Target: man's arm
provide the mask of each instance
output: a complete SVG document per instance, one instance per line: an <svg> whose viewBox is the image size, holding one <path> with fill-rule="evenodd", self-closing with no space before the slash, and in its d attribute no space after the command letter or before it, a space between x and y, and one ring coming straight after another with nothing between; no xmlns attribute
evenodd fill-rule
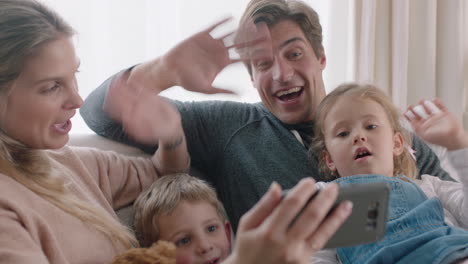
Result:
<svg viewBox="0 0 468 264"><path fill-rule="evenodd" d="M214 38L209 34L218 26L228 20L224 20L186 39L159 58L148 61L111 77L88 96L80 112L88 126L99 135L128 144L137 146L148 152L153 152L154 148L138 144L127 137L120 125L111 119L109 115L104 112L102 108L105 102L106 93L112 85L121 85L126 89L142 89L156 93L173 86L179 86L191 91L209 94L220 93L232 93L227 90L213 87L212 84L217 75L227 66L239 60L229 58L229 50L254 45L257 41L247 41L243 43L239 43L226 47L223 40L230 35L219 38Z"/></svg>
<svg viewBox="0 0 468 264"><path fill-rule="evenodd" d="M425 174L436 176L443 180L454 181L454 180L440 165L440 161L436 154L432 150L424 141L417 136L413 134L413 148L416 152L416 161L419 172L418 178L420 178L420 175Z"/></svg>

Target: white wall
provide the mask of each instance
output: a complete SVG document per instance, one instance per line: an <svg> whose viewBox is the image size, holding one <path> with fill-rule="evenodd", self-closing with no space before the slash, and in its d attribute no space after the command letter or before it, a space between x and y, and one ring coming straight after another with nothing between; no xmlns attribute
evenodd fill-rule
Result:
<svg viewBox="0 0 468 264"><path fill-rule="evenodd" d="M122 69L143 61L159 56L186 37L203 29L221 19L232 15L235 19L219 31L228 32L235 28L248 0L173 0L169 1L161 0L82 0L78 1L70 0L41 0L58 11L78 32L76 44L78 56L81 60L80 72L77 77L82 97L85 98L88 94L108 77ZM247 102L256 102L260 100L256 91L252 86L247 72L241 63L227 67L215 81L215 85L236 91L239 96L225 95L214 95L210 96L188 92L176 87L166 90L163 95L181 100L233 100ZM306 1L315 8L321 17L324 28L326 29L328 8L327 1L315 0ZM73 133L91 133L78 114L73 120L74 124Z"/></svg>

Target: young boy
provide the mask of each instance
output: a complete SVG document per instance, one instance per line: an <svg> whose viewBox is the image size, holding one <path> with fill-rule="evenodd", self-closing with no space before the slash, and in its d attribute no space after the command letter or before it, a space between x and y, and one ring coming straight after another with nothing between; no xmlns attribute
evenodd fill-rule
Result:
<svg viewBox="0 0 468 264"><path fill-rule="evenodd" d="M204 181L186 174L176 174L162 177L155 181L152 186L142 193L135 202L135 228L137 237L142 247L149 247L153 243L159 240L173 242L177 248L177 263L204 263L217 264L224 260L231 252L231 228L222 205L218 199L213 188Z"/></svg>

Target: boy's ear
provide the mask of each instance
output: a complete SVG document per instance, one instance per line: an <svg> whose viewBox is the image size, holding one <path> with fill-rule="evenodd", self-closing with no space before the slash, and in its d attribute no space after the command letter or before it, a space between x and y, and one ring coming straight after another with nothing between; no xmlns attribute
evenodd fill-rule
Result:
<svg viewBox="0 0 468 264"><path fill-rule="evenodd" d="M402 154L404 150L404 140L402 135L400 132L396 132L394 135L393 139L394 143L393 152L394 156L398 156Z"/></svg>
<svg viewBox="0 0 468 264"><path fill-rule="evenodd" d="M228 240L229 244L229 248L233 249L232 248L232 246L231 233L232 235L231 227L229 221L225 221L225 228L226 236Z"/></svg>
<svg viewBox="0 0 468 264"><path fill-rule="evenodd" d="M324 160L327 166L330 170L334 172L336 171L336 167L329 153L327 152L329 151L324 150L322 153L323 160Z"/></svg>

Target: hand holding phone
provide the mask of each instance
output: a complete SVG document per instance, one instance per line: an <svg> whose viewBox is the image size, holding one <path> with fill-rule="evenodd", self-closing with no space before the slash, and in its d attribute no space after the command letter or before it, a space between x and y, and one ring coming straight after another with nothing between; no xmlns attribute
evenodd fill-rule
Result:
<svg viewBox="0 0 468 264"><path fill-rule="evenodd" d="M351 214L348 218L327 243L324 248L331 248L344 247L373 242L382 238L385 234L390 188L386 183L369 183L367 184L356 184L343 187L340 187L339 194L334 207L330 210L332 210L341 202L350 200L353 204L353 209ZM306 205L316 197L320 190L317 190L309 199ZM283 197L287 195L288 189L283 192ZM291 225L295 222L293 221Z"/></svg>

